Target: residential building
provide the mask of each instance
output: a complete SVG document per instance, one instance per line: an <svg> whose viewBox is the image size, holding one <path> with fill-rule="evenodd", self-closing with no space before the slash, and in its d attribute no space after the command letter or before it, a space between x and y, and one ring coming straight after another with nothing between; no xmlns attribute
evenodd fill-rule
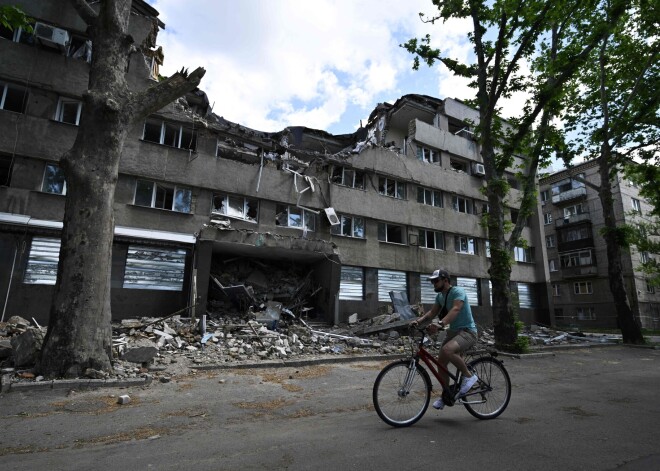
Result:
<svg viewBox="0 0 660 471"><path fill-rule="evenodd" d="M240 291L263 285L277 267L302 272L308 296L295 310L327 323L340 323L356 312L362 318L373 317L390 302L389 291L404 291L412 303L432 304L435 294L426 276L441 265L450 271L454 284L465 287L479 324L492 324L487 238L481 222L488 205L481 191L485 184L483 163L472 131L479 114L458 100L406 94L393 104L381 103L374 109L366 126L349 135L336 135L303 127L290 127L278 132L262 132L228 121L212 113L205 93L198 89L133 126L123 149L116 192L111 304L114 319L142 316L164 316L191 306L201 316L215 301L231 295L230 285ZM77 131L91 52L84 25L71 8L55 8L43 0L26 7L27 13L43 26L33 35L3 33L0 48L3 64L0 73L4 101L0 111L0 293L5 300L2 317L18 314L46 323L55 280L67 182L58 166L59 157L72 146ZM516 250L511 284L522 320L550 323L547 258L540 211L530 218L523 234L528 247ZM153 84L164 53L154 45L153 51L133 56L128 80L136 90ZM130 31L139 44L155 26L162 27L157 11L143 1L134 0ZM508 176L514 187L507 203L515 219L519 198L514 175L523 158L516 157ZM270 293L258 302L277 299L277 294Z"/></svg>
<svg viewBox="0 0 660 471"><path fill-rule="evenodd" d="M540 191L551 287L554 323L559 326L574 326L585 329L590 327L617 328L617 316L609 286L607 250L602 233L604 226L603 214L597 189L583 182L589 182L597 186L600 182L598 160L591 160L540 179ZM641 327L656 329L660 326L660 295L639 270L639 265L650 258L656 258L657 254L640 253L633 247L621 247L624 282L631 307ZM653 208L639 195L638 187L618 173L614 180L613 195L617 225L630 224L644 219Z"/></svg>

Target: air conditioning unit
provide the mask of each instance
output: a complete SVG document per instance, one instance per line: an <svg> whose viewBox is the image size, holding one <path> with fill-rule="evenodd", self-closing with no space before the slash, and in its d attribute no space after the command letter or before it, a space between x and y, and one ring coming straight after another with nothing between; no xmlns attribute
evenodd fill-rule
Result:
<svg viewBox="0 0 660 471"><path fill-rule="evenodd" d="M324 211L331 225L335 226L340 224L340 221L333 208L325 208Z"/></svg>
<svg viewBox="0 0 660 471"><path fill-rule="evenodd" d="M63 51L68 43L69 41L69 35L68 31L45 24L44 23L36 22L34 28L34 36L44 45L57 48Z"/></svg>
<svg viewBox="0 0 660 471"><path fill-rule="evenodd" d="M474 163L473 166L473 175L480 176L485 176L485 168L483 164L478 163Z"/></svg>

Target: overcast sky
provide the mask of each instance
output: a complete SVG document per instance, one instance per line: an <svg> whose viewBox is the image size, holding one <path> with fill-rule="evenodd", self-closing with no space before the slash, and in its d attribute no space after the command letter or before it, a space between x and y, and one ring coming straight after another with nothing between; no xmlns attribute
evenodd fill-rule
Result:
<svg viewBox="0 0 660 471"><path fill-rule="evenodd" d="M417 93L439 97L472 98L475 92L468 88L465 80L454 78L441 64L430 68L422 64L419 71L412 71L413 56L398 45L409 39L430 33L434 47L440 46L446 55L462 61L468 60L471 50L466 34L470 29L469 19L433 25L420 22L419 12L431 14L436 11L429 0L151 0L166 28L159 33L158 44L164 47L165 61L160 74L170 75L184 66L191 69L201 65L208 70L199 87L206 92L216 114L234 122L265 132L279 131L289 125L299 125L339 134L354 132L380 101L392 103L404 94ZM515 105L503 111L508 115L520 105Z"/></svg>

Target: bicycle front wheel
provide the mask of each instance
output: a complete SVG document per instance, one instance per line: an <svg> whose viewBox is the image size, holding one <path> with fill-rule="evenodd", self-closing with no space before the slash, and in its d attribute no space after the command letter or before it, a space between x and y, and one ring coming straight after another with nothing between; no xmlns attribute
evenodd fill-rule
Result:
<svg viewBox="0 0 660 471"><path fill-rule="evenodd" d="M477 375L479 380L475 387L464 396L461 401L471 415L480 419L492 419L497 417L507 408L511 395L511 384L509 376L502 363L497 359L490 357L481 357L468 364Z"/></svg>
<svg viewBox="0 0 660 471"><path fill-rule="evenodd" d="M377 413L382 420L393 427L402 427L409 426L417 422L423 415L428 407L431 395L431 381L426 370L410 360L402 360L386 366L377 376L373 389L373 403Z"/></svg>

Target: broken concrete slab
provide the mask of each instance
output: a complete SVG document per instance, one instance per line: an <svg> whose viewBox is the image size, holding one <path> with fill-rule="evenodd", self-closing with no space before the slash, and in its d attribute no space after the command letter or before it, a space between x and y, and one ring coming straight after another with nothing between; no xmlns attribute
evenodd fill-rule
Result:
<svg viewBox="0 0 660 471"><path fill-rule="evenodd" d="M29 328L21 334L13 336L11 339L12 353L14 365L18 367L34 365L38 359L40 355L45 333L41 329Z"/></svg>
<svg viewBox="0 0 660 471"><path fill-rule="evenodd" d="M147 363L151 362L158 353L159 349L155 346L141 346L134 348L129 348L121 357L122 360L134 363Z"/></svg>

